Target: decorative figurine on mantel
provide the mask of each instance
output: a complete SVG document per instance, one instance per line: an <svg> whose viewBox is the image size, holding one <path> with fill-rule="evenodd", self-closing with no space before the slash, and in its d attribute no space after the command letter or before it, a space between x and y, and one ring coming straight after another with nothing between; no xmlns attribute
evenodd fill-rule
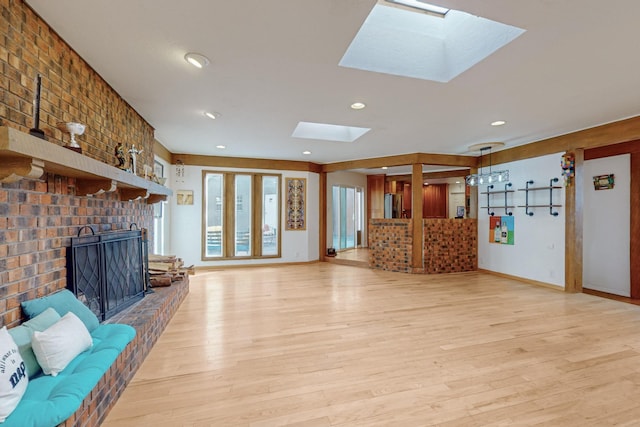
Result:
<svg viewBox="0 0 640 427"><path fill-rule="evenodd" d="M82 154L82 149L75 139L75 135L82 135L84 132L86 127L84 124L73 122L58 122L58 128L64 132L70 134L70 140L69 144L64 147Z"/></svg>
<svg viewBox="0 0 640 427"><path fill-rule="evenodd" d="M33 108L33 128L29 130L29 134L45 140L47 140L45 136L44 131L39 128L40 120L40 109L41 87L42 87L41 80L41 75L37 74L34 80L34 85L35 87L34 91Z"/></svg>
<svg viewBox="0 0 640 427"><path fill-rule="evenodd" d="M142 153L144 151L142 150L137 150L135 147L135 143L130 150L128 150L129 155L130 159L130 165L131 163L130 171L135 175L137 175L137 167L136 165L137 155Z"/></svg>
<svg viewBox="0 0 640 427"><path fill-rule="evenodd" d="M122 170L126 170L126 163L125 152L123 144L120 142L118 142L115 149L115 156L117 160L116 168L117 167Z"/></svg>

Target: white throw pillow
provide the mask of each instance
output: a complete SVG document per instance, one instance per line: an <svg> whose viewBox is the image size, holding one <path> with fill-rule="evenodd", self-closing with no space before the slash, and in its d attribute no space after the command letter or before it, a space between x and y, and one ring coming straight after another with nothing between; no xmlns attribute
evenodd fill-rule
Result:
<svg viewBox="0 0 640 427"><path fill-rule="evenodd" d="M5 420L17 406L26 390L28 383L28 377L25 364L18 350L18 347L8 332L6 327L0 328L0 422L4 422Z"/></svg>
<svg viewBox="0 0 640 427"><path fill-rule="evenodd" d="M41 333L35 330L32 341L32 347L38 362L45 374L55 376L60 372L78 355L92 346L92 339L84 323L72 312L68 312L56 323Z"/></svg>

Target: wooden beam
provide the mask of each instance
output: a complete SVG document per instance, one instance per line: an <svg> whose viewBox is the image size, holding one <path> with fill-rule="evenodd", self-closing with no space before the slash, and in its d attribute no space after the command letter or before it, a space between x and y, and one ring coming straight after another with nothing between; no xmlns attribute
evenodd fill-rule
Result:
<svg viewBox="0 0 640 427"><path fill-rule="evenodd" d="M436 179L459 178L463 178L469 174L470 169L459 169L455 170L434 172L428 172L422 173L423 180ZM412 175L387 175L385 179L387 183L388 182L398 181L405 182L403 181L410 182L412 179Z"/></svg>
<svg viewBox="0 0 640 427"><path fill-rule="evenodd" d="M588 149L632 141L640 139L640 116L611 123L547 139L492 153L492 163L497 164L538 157L550 154L579 149Z"/></svg>
<svg viewBox="0 0 640 427"><path fill-rule="evenodd" d="M573 151L575 159L575 176L572 180L572 183L566 187L565 214L565 292L572 293L582 292L583 270L583 205L584 183L583 171L584 157L584 150L577 149Z"/></svg>
<svg viewBox="0 0 640 427"><path fill-rule="evenodd" d="M322 169L321 165L309 162L280 160L272 159L259 159L249 158L231 157L196 155L185 154L171 154L171 163L174 164L180 161L186 165L190 165L210 167L227 167L251 169L283 170L296 171L305 171L309 172L320 173Z"/></svg>
<svg viewBox="0 0 640 427"><path fill-rule="evenodd" d="M476 167L479 158L471 156L451 155L420 153L414 153L408 154L356 160L326 164L322 166L322 170L326 172L332 172L344 170L359 169L366 169L379 168L385 166L389 167L396 166L405 166L419 163L433 165L461 167Z"/></svg>
<svg viewBox="0 0 640 427"><path fill-rule="evenodd" d="M422 167L421 163L412 164L412 179L411 183L412 197L411 215L413 231L412 260L412 269L414 273L420 273L424 271L423 260L423 190Z"/></svg>
<svg viewBox="0 0 640 427"><path fill-rule="evenodd" d="M164 147L159 141L155 140L154 141L154 150L153 152L154 154L167 162L171 163L171 156L172 156L171 152Z"/></svg>

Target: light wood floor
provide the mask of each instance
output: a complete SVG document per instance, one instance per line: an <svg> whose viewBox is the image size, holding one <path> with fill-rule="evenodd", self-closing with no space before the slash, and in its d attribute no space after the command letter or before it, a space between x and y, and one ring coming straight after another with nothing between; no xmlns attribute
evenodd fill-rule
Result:
<svg viewBox="0 0 640 427"><path fill-rule="evenodd" d="M640 307L584 294L571 295L481 273L424 276L385 272L327 263L297 266L227 270L197 274L191 278L191 292L105 422L104 426L427 426L577 426L640 425Z"/></svg>

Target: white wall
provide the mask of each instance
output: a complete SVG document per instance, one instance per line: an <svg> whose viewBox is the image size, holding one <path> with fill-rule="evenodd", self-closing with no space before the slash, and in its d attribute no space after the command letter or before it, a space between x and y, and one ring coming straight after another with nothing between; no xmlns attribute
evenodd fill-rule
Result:
<svg viewBox="0 0 640 427"><path fill-rule="evenodd" d="M162 218L156 218L154 215L154 238L153 247L150 247L150 252L153 253L165 255L167 254L166 249L170 247L170 208L169 197L168 200L163 202L158 202L161 204L162 214ZM171 167L169 163L156 155L154 160L163 165L163 176L168 177L169 175ZM166 186L170 186L169 177L167 179ZM154 206L155 210L160 206Z"/></svg>
<svg viewBox="0 0 640 427"><path fill-rule="evenodd" d="M583 244L583 287L624 296L630 296L630 154L584 161L584 189ZM615 173L615 185L613 189L595 191L593 184L593 176L603 175Z"/></svg>
<svg viewBox="0 0 640 427"><path fill-rule="evenodd" d="M332 246L333 236L332 208L333 209L332 197L333 185L339 185L357 188L357 187L361 188L364 193L364 210L362 244L366 247L367 237L367 226L366 215L368 203L367 196L367 175L353 172L338 171L338 172L327 173L327 210L326 208L327 230L326 240L328 246Z"/></svg>
<svg viewBox="0 0 640 427"><path fill-rule="evenodd" d="M563 187L559 190L554 190L554 204L563 204L562 208L557 208L559 216L550 216L548 208L534 208L534 216L527 216L523 207L513 208L515 238L514 245L508 245L489 243L489 216L486 209L478 209L478 244L479 268L525 278L558 286L564 288L565 213L565 193L560 164L562 153L497 165L493 169L509 169L512 186L516 191L508 196L511 205L525 205L525 192L516 190L524 187L527 180L534 180L532 187L548 186L550 178L559 177L558 185ZM529 204L549 204L549 190L529 192ZM492 205L504 204L504 194L493 195ZM478 206L486 206L486 195L478 194ZM504 209L495 209L495 215L504 215ZM479 186L478 193L487 191L486 186ZM493 189L504 190L504 184Z"/></svg>
<svg viewBox="0 0 640 427"><path fill-rule="evenodd" d="M223 168L192 166L185 166L185 178L177 178L175 172L177 166L173 165L170 168L170 178L167 183L175 193L169 202L171 212L170 225L170 244L166 252L182 258L186 265L205 266L211 266L259 264L314 261L319 259L319 220L318 216L319 208L319 175L314 173L293 171L262 170L230 168ZM280 228L282 232L281 239L281 258L263 258L243 260L233 260L205 261L201 260L202 246L202 170L282 174L281 197L281 207L285 205L286 195L284 187L286 177L307 178L306 221L307 225L306 230L294 231L285 231L285 216L283 208ZM194 190L194 205L177 205L175 194L176 190Z"/></svg>

